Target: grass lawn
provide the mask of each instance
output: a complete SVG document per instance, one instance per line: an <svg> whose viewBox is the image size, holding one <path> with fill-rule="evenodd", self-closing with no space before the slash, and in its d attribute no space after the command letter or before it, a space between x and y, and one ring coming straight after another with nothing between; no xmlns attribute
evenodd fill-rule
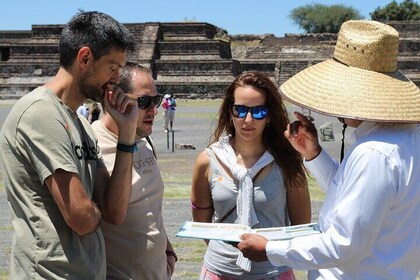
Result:
<svg viewBox="0 0 420 280"><path fill-rule="evenodd" d="M9 275L8 271L4 271L0 270L0 280L6 280L8 279L8 275Z"/></svg>
<svg viewBox="0 0 420 280"><path fill-rule="evenodd" d="M177 99L177 106L182 107L204 107L202 106L209 107L216 107L216 112L219 107L222 101L222 99Z"/></svg>
<svg viewBox="0 0 420 280"><path fill-rule="evenodd" d="M186 176L182 174L176 173L161 173L165 184L165 189L164 198L172 198L189 199L191 190L190 185L191 187L191 175ZM312 177L308 176L308 183L311 199L311 200L316 201L323 201L325 196L324 191L319 187L317 183Z"/></svg>

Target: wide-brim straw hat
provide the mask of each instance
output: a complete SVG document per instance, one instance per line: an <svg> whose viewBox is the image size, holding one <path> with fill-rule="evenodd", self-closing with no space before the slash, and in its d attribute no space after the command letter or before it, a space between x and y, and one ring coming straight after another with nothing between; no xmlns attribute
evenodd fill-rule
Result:
<svg viewBox="0 0 420 280"><path fill-rule="evenodd" d="M298 105L323 114L344 118L383 122L410 123L420 123L420 89L397 69L399 38L398 32L390 26L376 21L352 20L342 24L338 37L333 58L309 67L298 73L281 85L280 92L290 101Z"/></svg>
<svg viewBox="0 0 420 280"><path fill-rule="evenodd" d="M164 97L166 99L170 98L172 96L169 94L165 94Z"/></svg>

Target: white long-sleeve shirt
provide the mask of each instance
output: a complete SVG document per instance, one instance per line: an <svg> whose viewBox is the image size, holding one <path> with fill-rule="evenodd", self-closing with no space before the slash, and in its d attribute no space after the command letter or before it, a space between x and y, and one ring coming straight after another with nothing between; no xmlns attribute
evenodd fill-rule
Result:
<svg viewBox="0 0 420 280"><path fill-rule="evenodd" d="M296 238L290 241L268 241L266 249L268 258L273 265L286 265L296 269L309 270L308 279L415 279L420 269L420 131L418 125L395 125L364 122L353 132L356 139L340 166L324 151L314 159L305 163L319 184L327 193L319 218L322 234Z"/></svg>

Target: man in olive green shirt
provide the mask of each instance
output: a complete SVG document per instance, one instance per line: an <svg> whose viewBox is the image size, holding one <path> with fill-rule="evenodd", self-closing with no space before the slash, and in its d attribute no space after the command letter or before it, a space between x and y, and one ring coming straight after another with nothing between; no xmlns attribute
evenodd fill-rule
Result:
<svg viewBox="0 0 420 280"><path fill-rule="evenodd" d="M126 50L134 51L135 45L134 38L125 27L106 14L95 12L78 12L63 29L59 47L60 67L56 75L51 81L29 93L17 101L3 125L0 135L0 160L8 198L13 211L13 224L15 232L12 247L10 269L10 279L104 279L106 274L104 241L99 225L102 218L111 223L122 223L125 217L131 186L131 166L133 155L125 150L134 144L136 123L138 115L137 102L115 87L119 80L119 70L126 62ZM111 175L107 172L98 149L96 138L87 120L77 115L76 110L87 98L97 101L103 100L108 112L114 117L119 128L119 148L115 161L116 167ZM101 196L95 195L94 188L107 184L107 192Z"/></svg>

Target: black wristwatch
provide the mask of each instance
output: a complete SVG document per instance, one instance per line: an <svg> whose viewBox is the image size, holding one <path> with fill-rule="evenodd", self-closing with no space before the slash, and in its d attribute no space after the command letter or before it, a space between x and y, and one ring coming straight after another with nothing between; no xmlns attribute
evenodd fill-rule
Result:
<svg viewBox="0 0 420 280"><path fill-rule="evenodd" d="M127 145L119 143L117 143L117 150L118 150L129 153L133 153L138 151L138 148L135 142L133 145Z"/></svg>

